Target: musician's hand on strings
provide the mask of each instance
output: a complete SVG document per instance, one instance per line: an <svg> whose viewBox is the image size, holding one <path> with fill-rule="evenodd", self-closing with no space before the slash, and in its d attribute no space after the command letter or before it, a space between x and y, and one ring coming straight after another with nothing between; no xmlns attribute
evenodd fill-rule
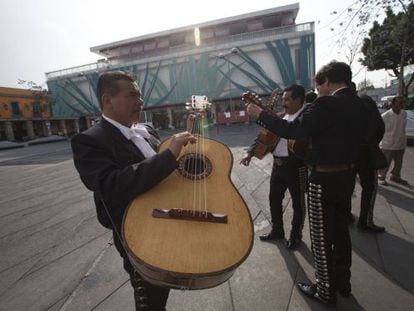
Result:
<svg viewBox="0 0 414 311"><path fill-rule="evenodd" d="M251 161L252 156L248 154L240 161L240 165L241 164L245 166L249 166L249 165Z"/></svg>
<svg viewBox="0 0 414 311"><path fill-rule="evenodd" d="M255 118L258 118L260 114L263 110L263 109L258 106L254 104L248 104L247 108L247 112L249 116L251 116Z"/></svg>
<svg viewBox="0 0 414 311"><path fill-rule="evenodd" d="M172 136L171 141L169 147L168 147L175 157L176 158L178 157L181 151L182 147L187 145L188 143L189 142L193 144L197 141L196 137L195 137L188 132L186 131L187 132L182 132L174 135Z"/></svg>

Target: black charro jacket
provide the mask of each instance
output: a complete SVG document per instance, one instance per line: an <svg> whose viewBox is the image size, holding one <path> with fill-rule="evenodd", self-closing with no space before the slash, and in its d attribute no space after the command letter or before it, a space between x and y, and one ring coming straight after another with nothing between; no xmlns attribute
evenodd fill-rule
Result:
<svg viewBox="0 0 414 311"><path fill-rule="evenodd" d="M155 186L177 168L177 161L169 149L157 154L147 160L133 142L129 140L112 124L102 118L98 124L84 132L75 135L71 141L74 163L82 181L89 190L93 190L98 219L104 227L115 229L120 233L124 214L129 202L139 195ZM157 134L152 128L148 127L149 133L157 138ZM156 150L158 146L150 141L151 146ZM104 206L103 202L105 202L109 215Z"/></svg>
<svg viewBox="0 0 414 311"><path fill-rule="evenodd" d="M264 111L260 115L257 122L260 125L282 137L293 139L305 137L309 137L309 147L306 156L305 162L310 165L327 164L355 164L360 156L361 150L367 131L368 117L367 112L361 99L350 88L344 88L335 93L333 96L325 96L317 98L312 104L307 106L300 117L291 122L278 118L273 117Z"/></svg>

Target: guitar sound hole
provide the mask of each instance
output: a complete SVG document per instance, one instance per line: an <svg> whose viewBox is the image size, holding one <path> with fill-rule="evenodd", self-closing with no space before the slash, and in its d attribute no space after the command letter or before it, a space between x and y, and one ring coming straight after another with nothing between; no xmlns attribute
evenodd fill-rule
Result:
<svg viewBox="0 0 414 311"><path fill-rule="evenodd" d="M205 169L205 164L203 160L202 159L194 158L188 158L190 159L186 159L184 163L184 169L190 174L194 174L192 175L198 174L196 175L203 173Z"/></svg>
<svg viewBox="0 0 414 311"><path fill-rule="evenodd" d="M184 155L178 160L179 164L178 171L182 176L191 180L199 180L205 178L211 174L212 166L211 162L208 158L201 154L189 153Z"/></svg>

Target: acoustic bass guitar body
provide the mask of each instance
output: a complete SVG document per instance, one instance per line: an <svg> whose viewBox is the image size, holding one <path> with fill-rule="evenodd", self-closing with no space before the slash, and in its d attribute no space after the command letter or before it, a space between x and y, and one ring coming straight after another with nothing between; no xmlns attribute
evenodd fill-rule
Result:
<svg viewBox="0 0 414 311"><path fill-rule="evenodd" d="M231 277L235 270L247 257L251 251L253 240L253 226L251 216L243 199L231 181L230 176L233 160L231 152L224 144L208 138L199 138L196 144L189 144L182 150L178 160L180 167L155 187L132 201L125 214L122 235L132 263L139 274L151 283L172 288L189 289L200 289L213 287L222 283ZM170 138L160 145L160 152L168 147L170 142Z"/></svg>

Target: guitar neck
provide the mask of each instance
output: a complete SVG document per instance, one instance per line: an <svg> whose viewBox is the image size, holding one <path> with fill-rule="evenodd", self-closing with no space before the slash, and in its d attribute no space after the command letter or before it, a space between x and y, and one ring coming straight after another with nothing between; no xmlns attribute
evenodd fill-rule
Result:
<svg viewBox="0 0 414 311"><path fill-rule="evenodd" d="M204 136L204 130L206 123L205 112L199 112L196 114L190 114L187 120L187 131L194 135L197 135Z"/></svg>

